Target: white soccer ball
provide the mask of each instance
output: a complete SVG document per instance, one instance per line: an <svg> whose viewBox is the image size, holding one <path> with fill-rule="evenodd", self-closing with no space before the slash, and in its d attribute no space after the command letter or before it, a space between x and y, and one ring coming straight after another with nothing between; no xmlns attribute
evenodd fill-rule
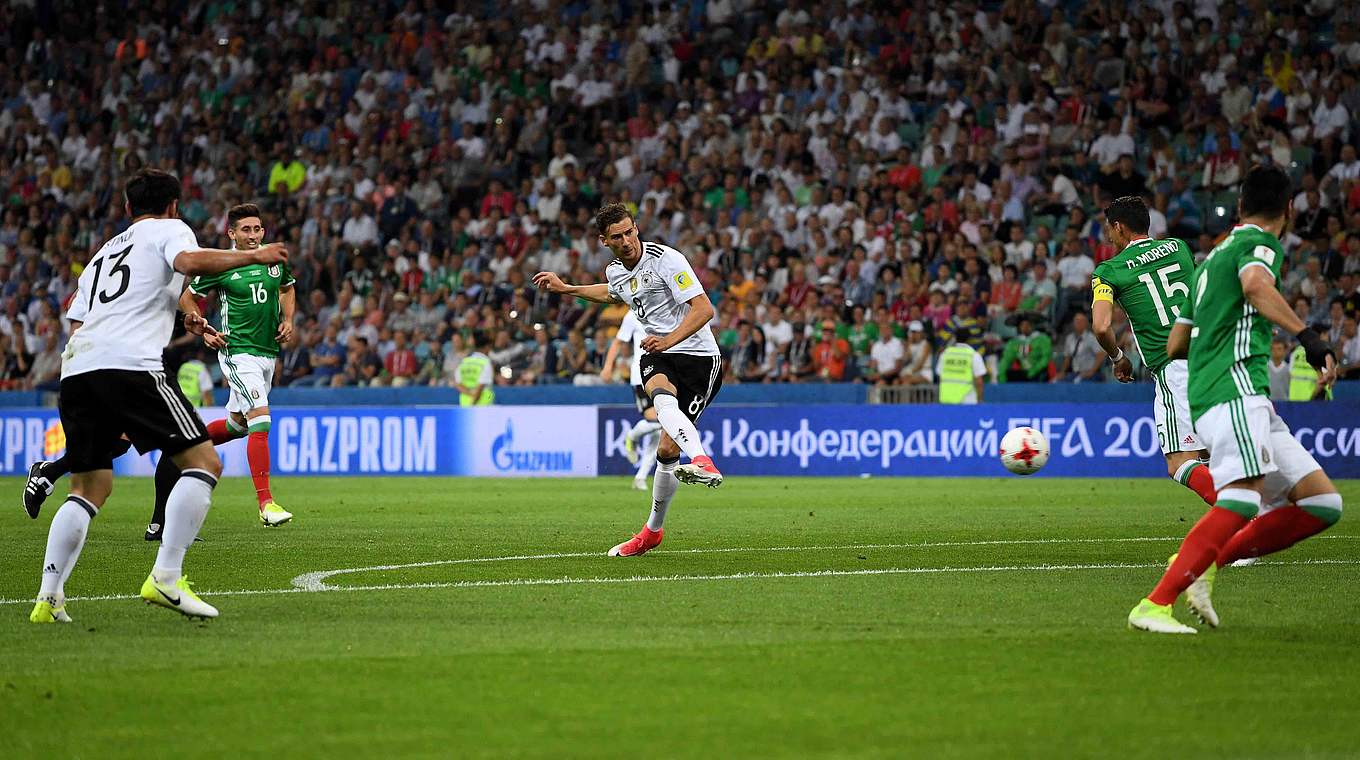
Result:
<svg viewBox="0 0 1360 760"><path fill-rule="evenodd" d="M1000 447L1000 458L1004 468L1017 475L1030 475L1039 471L1048 461L1050 453L1049 443L1043 433L1030 427L1021 427L1010 430L1002 439Z"/></svg>

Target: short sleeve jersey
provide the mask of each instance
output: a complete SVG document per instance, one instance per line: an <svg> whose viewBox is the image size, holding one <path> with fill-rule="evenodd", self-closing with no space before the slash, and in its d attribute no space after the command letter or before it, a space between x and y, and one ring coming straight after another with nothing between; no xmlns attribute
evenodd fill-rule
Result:
<svg viewBox="0 0 1360 760"><path fill-rule="evenodd" d="M1189 353L1189 380L1188 391L1192 420L1197 420L1212 406L1253 395L1270 396L1268 362L1273 325L1245 299L1239 277L1248 267L1263 267L1278 283L1284 252L1278 238L1253 225L1239 225L1212 251L1196 272L1187 310L1177 321L1193 325Z"/></svg>
<svg viewBox="0 0 1360 760"><path fill-rule="evenodd" d="M277 356L280 350L277 335L282 316L280 293L282 288L293 285L294 280L287 264L262 265L250 264L215 275L195 277L189 289L197 295L206 295L213 291L219 291L222 310L222 333L227 339L226 353L231 354L247 354L269 358Z"/></svg>
<svg viewBox="0 0 1360 760"><path fill-rule="evenodd" d="M62 378L104 369L163 371L162 351L171 338L184 277L173 268L178 254L199 248L194 232L180 219L149 218L133 223L127 230L105 243L93 256L78 280L76 296L68 308L67 318L84 323L68 342L62 362Z"/></svg>
<svg viewBox="0 0 1360 760"><path fill-rule="evenodd" d="M1152 372L1159 372L1169 361L1165 350L1171 327L1182 311L1190 290L1190 282L1195 268L1193 256L1185 242L1178 239L1153 240L1143 239L1132 243L1116 256L1098 265L1093 272L1092 283L1093 301L1117 302L1127 315L1143 362Z"/></svg>
<svg viewBox="0 0 1360 760"><path fill-rule="evenodd" d="M691 308L687 302L697 296L707 296L685 257L675 249L652 242L643 242L643 254L634 268L630 269L616 258L606 268L609 293L629 306L647 336L665 336L677 330ZM719 355L719 348L711 330L707 325L666 352L708 356Z"/></svg>
<svg viewBox="0 0 1360 760"><path fill-rule="evenodd" d="M630 384L634 386L643 386L640 368L640 361L642 353L641 342L648 335L642 328L631 308L624 318L615 337L616 340L629 343L632 349L632 353L630 361Z"/></svg>

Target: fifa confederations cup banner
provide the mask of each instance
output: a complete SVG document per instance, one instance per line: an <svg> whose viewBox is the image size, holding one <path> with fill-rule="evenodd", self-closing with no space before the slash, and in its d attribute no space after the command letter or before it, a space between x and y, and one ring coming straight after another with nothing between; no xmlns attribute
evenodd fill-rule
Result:
<svg viewBox="0 0 1360 760"><path fill-rule="evenodd" d="M1068 403L960 405L860 405L714 406L705 412L699 425L706 446L726 475L875 476L1009 476L998 461L999 440L1012 427L1029 426L1041 430L1050 441L1051 459L1038 477L1165 477L1165 467L1150 404ZM274 475L408 475L522 477L576 477L631 474L634 470L624 456L624 436L638 416L631 406L494 406L468 409L452 407L317 407L272 409L271 452ZM1360 478L1360 402L1317 402L1277 405L1294 434L1333 478ZM0 475L23 475L32 461L55 458L65 450L65 440L56 409L0 409ZM219 447L226 476L248 476L244 440ZM118 475L151 475L159 455L127 454L114 463ZM222 409L201 409L205 421L224 416Z"/></svg>

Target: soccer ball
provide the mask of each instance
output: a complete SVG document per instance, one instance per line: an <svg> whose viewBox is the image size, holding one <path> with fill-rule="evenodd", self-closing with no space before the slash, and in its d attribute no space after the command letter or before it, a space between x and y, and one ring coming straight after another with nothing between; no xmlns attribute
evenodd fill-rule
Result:
<svg viewBox="0 0 1360 760"><path fill-rule="evenodd" d="M1039 471L1047 463L1050 453L1049 444L1045 436L1038 430L1028 427L1014 428L1003 437L1000 447L1000 458L1004 468L1017 475L1030 475Z"/></svg>

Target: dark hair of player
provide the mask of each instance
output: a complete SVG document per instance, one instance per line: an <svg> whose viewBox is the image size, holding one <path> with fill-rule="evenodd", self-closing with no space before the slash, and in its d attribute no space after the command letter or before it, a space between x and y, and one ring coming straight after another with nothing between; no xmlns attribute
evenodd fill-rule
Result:
<svg viewBox="0 0 1360 760"><path fill-rule="evenodd" d="M1239 203L1241 217L1262 217L1268 219L1278 219L1286 214L1291 196L1291 183L1287 174L1278 167L1257 164L1246 173L1243 181Z"/></svg>
<svg viewBox="0 0 1360 760"><path fill-rule="evenodd" d="M626 219L633 219L632 214L624 203L612 203L604 206L597 211L595 219L598 234L603 235L613 225Z"/></svg>
<svg viewBox="0 0 1360 760"><path fill-rule="evenodd" d="M139 170L125 185L125 195L132 217L164 214L172 203L181 197L181 183L176 176L163 170L146 168Z"/></svg>
<svg viewBox="0 0 1360 760"><path fill-rule="evenodd" d="M258 218L262 215L259 208L256 204L250 203L245 203L234 206L229 210L227 219L229 227L233 228L243 219L254 217Z"/></svg>
<svg viewBox="0 0 1360 760"><path fill-rule="evenodd" d="M1137 196L1123 196L1112 201L1104 211L1107 222L1111 224L1118 223L1137 234L1146 234L1150 226L1150 216L1149 211L1143 199Z"/></svg>

